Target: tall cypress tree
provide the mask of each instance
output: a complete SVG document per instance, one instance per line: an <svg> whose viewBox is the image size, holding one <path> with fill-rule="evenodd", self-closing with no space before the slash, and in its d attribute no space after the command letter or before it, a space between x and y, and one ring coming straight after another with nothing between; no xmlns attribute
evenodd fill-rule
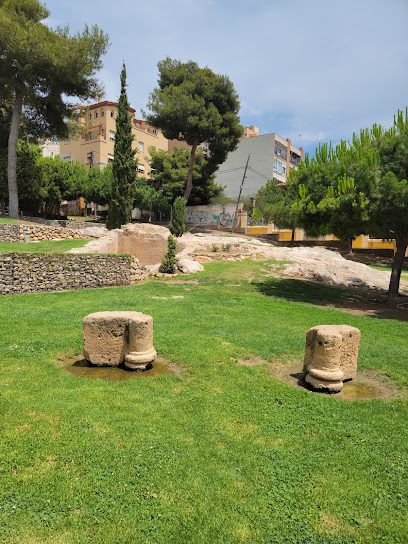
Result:
<svg viewBox="0 0 408 544"><path fill-rule="evenodd" d="M109 207L107 219L107 225L108 229L120 228L124 224L131 222L138 161L135 157L136 151L132 147L133 140L131 115L129 112L129 104L126 91L126 68L124 63L121 74L121 92L118 107L118 114L116 120L116 131L114 149L113 172L113 185L112 198L109 203Z"/></svg>

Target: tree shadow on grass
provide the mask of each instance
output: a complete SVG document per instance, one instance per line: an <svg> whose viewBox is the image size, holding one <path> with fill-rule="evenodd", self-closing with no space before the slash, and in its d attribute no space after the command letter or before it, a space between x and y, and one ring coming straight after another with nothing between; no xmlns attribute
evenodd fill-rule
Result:
<svg viewBox="0 0 408 544"><path fill-rule="evenodd" d="M394 319L402 321L408 321L408 296L399 296L399 308L391 308L386 305L386 292L360 288L350 288L326 285L303 280L287 278L266 278L262 280L253 282L257 290L267 296L272 296L296 302L303 302L325 307L340 309L353 314L384 319Z"/></svg>

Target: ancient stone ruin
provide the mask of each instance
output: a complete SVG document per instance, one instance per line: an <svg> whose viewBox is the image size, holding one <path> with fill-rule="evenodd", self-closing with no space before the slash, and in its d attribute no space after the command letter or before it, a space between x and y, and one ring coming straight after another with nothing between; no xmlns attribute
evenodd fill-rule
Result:
<svg viewBox="0 0 408 544"><path fill-rule="evenodd" d="M118 367L122 364L129 369L142 371L147 369L155 359L157 354L153 346L153 317L138 312L128 311L117 311L115 312L97 312L86 316L83 320L83 335L84 343L83 354L85 359L94 365Z"/></svg>
<svg viewBox="0 0 408 544"><path fill-rule="evenodd" d="M351 379L356 376L357 369L358 347L360 339L360 332L357 328L346 325L322 325L313 327L307 332L306 339L304 366L306 376L305 380L315 389L320 390L326 390L332 392L339 392L343 387L343 382Z"/></svg>

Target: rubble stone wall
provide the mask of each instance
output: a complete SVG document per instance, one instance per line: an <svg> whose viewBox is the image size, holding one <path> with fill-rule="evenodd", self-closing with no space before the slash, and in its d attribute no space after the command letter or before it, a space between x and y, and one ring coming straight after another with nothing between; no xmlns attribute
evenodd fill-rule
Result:
<svg viewBox="0 0 408 544"><path fill-rule="evenodd" d="M20 242L20 224L0 224L0 242Z"/></svg>
<svg viewBox="0 0 408 544"><path fill-rule="evenodd" d="M29 235L29 241L62 239L69 238L81 238L84 236L76 230L57 226L48 226L37 224L0 224L0 242L24 242L25 236Z"/></svg>
<svg viewBox="0 0 408 544"><path fill-rule="evenodd" d="M101 254L97 255L85 254L52 254L30 253L0 253L0 294L25 293L47 291L60 291L123 285L130 285L148 278L148 272L133 255L113 255Z"/></svg>

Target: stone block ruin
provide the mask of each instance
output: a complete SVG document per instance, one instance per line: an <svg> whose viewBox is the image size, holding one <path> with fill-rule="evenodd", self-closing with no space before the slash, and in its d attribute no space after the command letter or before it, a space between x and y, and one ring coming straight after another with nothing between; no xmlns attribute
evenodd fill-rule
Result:
<svg viewBox="0 0 408 544"><path fill-rule="evenodd" d="M117 367L123 364L127 369L143 371L148 369L157 356L157 353L153 346L153 318L140 312L128 311L117 311L113 312L97 312L86 316L83 320L83 337L84 343L83 352L84 358L92 364L98 366L104 366Z"/></svg>
<svg viewBox="0 0 408 544"><path fill-rule="evenodd" d="M321 325L310 328L306 335L306 340L304 364L305 379L307 383L317 390L323 390L335 393L342 390L344 381L350 380L356 376L357 369L358 349L360 338L360 333L359 329L346 325Z"/></svg>

